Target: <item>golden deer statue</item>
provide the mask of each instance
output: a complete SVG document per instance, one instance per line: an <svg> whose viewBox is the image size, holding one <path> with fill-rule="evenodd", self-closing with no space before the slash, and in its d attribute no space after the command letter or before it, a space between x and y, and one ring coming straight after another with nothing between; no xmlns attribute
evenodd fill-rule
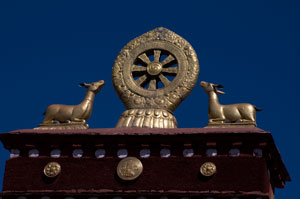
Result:
<svg viewBox="0 0 300 199"><path fill-rule="evenodd" d="M44 114L45 116L42 124L45 125L50 124L54 124L55 122L66 123L66 122L71 123L85 123L87 119L88 120L91 115L95 96L100 90L104 85L104 80L99 80L101 81L90 83L91 84L84 83L78 84L82 87L84 87L88 89L85 96L84 100L79 104L77 105L68 105L54 104L49 106Z"/></svg>
<svg viewBox="0 0 300 199"><path fill-rule="evenodd" d="M230 123L228 124L240 124L238 125L244 124L248 124L256 126L256 111L260 111L263 109L260 109L251 104L247 103L234 104L228 105L221 105L219 102L217 94L222 94L220 95L226 94L216 88L223 88L223 86L218 84L209 83L204 81L202 81L201 83L200 81L200 85L205 91L209 97L209 124L213 124L211 123L218 124L224 124L224 123L229 121ZM236 122L240 122L241 123L236 123Z"/></svg>

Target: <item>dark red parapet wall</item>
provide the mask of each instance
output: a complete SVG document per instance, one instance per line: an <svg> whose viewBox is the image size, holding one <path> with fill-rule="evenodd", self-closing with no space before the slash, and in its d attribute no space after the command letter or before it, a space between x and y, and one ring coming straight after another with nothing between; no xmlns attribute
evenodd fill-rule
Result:
<svg viewBox="0 0 300 199"><path fill-rule="evenodd" d="M5 148L11 150L18 150L20 153L7 160L2 195L3 199L15 198L21 195L39 198L45 195L57 198L68 196L83 198L95 195L99 197L114 196L135 197L142 196L167 196L175 198L182 197L195 197L199 198L206 197L231 198L235 197L246 198L253 198L258 197L271 199L275 187L280 188L284 187L286 181L290 181L289 175L283 163L270 133L257 128L220 128L154 129L128 128L122 129L115 128L111 129L63 130L35 130L29 129L0 134L0 139L3 143ZM140 158L144 168L142 175L134 181L126 182L119 179L116 174L116 167L121 159L118 155L118 150L126 150L129 156ZM56 178L49 181L43 174L44 165L52 161L58 162L61 166L61 174ZM210 177L203 177L198 170L204 162L213 162L217 168L217 173ZM149 158L139 157L142 149L147 149L152 152ZM105 154L100 158L95 156L95 152L99 149L104 150ZM167 149L170 153L168 157L161 157L161 151ZM51 156L52 150L60 150L60 157ZM74 150L80 149L82 157L74 157ZM182 152L188 148L193 153L187 157ZM35 156L29 156L32 150L39 153ZM216 154L212 155L207 154L209 150L214 150ZM230 154L231 150L238 151L238 154ZM261 154L254 154L255 150L260 150Z"/></svg>
<svg viewBox="0 0 300 199"><path fill-rule="evenodd" d="M125 190L133 193L146 192L158 193L163 192L186 193L195 194L206 193L210 190L216 192L251 192L256 191L265 194L269 192L269 180L266 163L262 158L242 157L238 158L232 157L208 157L202 158L192 157L187 159L178 157L162 158L153 157L141 159L144 166L143 174L136 180L131 182L121 182L116 175L116 168L120 160L116 157L108 160L102 159L92 159L60 158L56 160L62 166L62 172L60 176L52 182L47 182L42 173L44 166L53 159L49 158L33 159L24 158L20 159L12 159L7 162L7 167L3 192L41 192L45 191L50 192L61 192L73 190L77 192L88 192L94 190L99 193L112 193L116 191ZM218 170L216 174L210 178L200 177L199 168L204 162L214 162ZM22 166L18 165L22 162Z"/></svg>

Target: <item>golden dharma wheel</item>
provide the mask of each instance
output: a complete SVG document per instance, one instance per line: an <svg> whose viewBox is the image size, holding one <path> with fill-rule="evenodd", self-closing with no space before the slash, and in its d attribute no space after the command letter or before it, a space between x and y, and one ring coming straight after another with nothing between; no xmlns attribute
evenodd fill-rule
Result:
<svg viewBox="0 0 300 199"><path fill-rule="evenodd" d="M191 45L184 39L175 33L165 28L161 27L148 32L133 40L126 45L121 51L115 61L113 68L112 77L114 86L122 101L128 109L145 108L162 108L172 112L179 104L191 91L195 85L198 77L199 67L197 56Z"/></svg>
<svg viewBox="0 0 300 199"><path fill-rule="evenodd" d="M119 162L119 163L117 167L117 175L123 180L130 181L128 180L133 180L139 177L141 174L143 170L143 166L140 160L134 157L128 157L123 159Z"/></svg>
<svg viewBox="0 0 300 199"><path fill-rule="evenodd" d="M176 108L188 95L194 87L197 81L199 70L199 66L197 56L191 45L184 39L175 33L165 28L160 27L148 32L129 42L120 52L116 59L113 67L112 78L114 87L120 98L128 110L135 112L133 116L128 113L122 115L117 127L140 127L173 128L178 126L175 118L172 113ZM157 124L138 121L141 117L141 121L147 118L157 118L162 120L162 124ZM161 114L155 115L150 113L155 111L163 113L163 110L172 115L166 116ZM139 110L144 110L145 113L137 115ZM149 114L147 116L147 109Z"/></svg>

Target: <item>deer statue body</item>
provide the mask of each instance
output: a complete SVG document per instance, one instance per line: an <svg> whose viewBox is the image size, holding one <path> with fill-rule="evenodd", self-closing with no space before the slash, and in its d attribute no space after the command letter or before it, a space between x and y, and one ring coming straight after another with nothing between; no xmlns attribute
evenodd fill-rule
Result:
<svg viewBox="0 0 300 199"><path fill-rule="evenodd" d="M80 122L85 123L87 119L88 120L91 115L95 96L100 90L104 85L104 80L99 80L101 81L90 83L91 84L83 83L79 85L88 89L86 93L86 95L84 99L80 104L76 105L68 105L54 104L49 106L44 114L45 116L43 122L43 124L52 124L58 121L61 123L68 122L72 123L76 122Z"/></svg>
<svg viewBox="0 0 300 199"><path fill-rule="evenodd" d="M228 121L232 123L239 121L242 123L244 122L248 122L252 123L256 125L256 111L262 110L258 108L253 105L248 103L244 103L227 105L221 105L219 102L217 94L224 94L224 92L216 89L219 88L223 88L223 86L216 84L206 82L202 81L200 85L205 91L208 95L209 97L209 123L215 123L213 122L222 123Z"/></svg>

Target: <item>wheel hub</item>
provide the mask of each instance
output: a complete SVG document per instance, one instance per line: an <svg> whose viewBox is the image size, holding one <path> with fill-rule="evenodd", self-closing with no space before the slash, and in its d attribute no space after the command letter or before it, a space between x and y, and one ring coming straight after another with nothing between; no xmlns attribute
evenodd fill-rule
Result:
<svg viewBox="0 0 300 199"><path fill-rule="evenodd" d="M147 70L148 74L149 74L153 76L159 75L161 73L162 69L163 68L161 63L156 62L152 62L147 65Z"/></svg>

